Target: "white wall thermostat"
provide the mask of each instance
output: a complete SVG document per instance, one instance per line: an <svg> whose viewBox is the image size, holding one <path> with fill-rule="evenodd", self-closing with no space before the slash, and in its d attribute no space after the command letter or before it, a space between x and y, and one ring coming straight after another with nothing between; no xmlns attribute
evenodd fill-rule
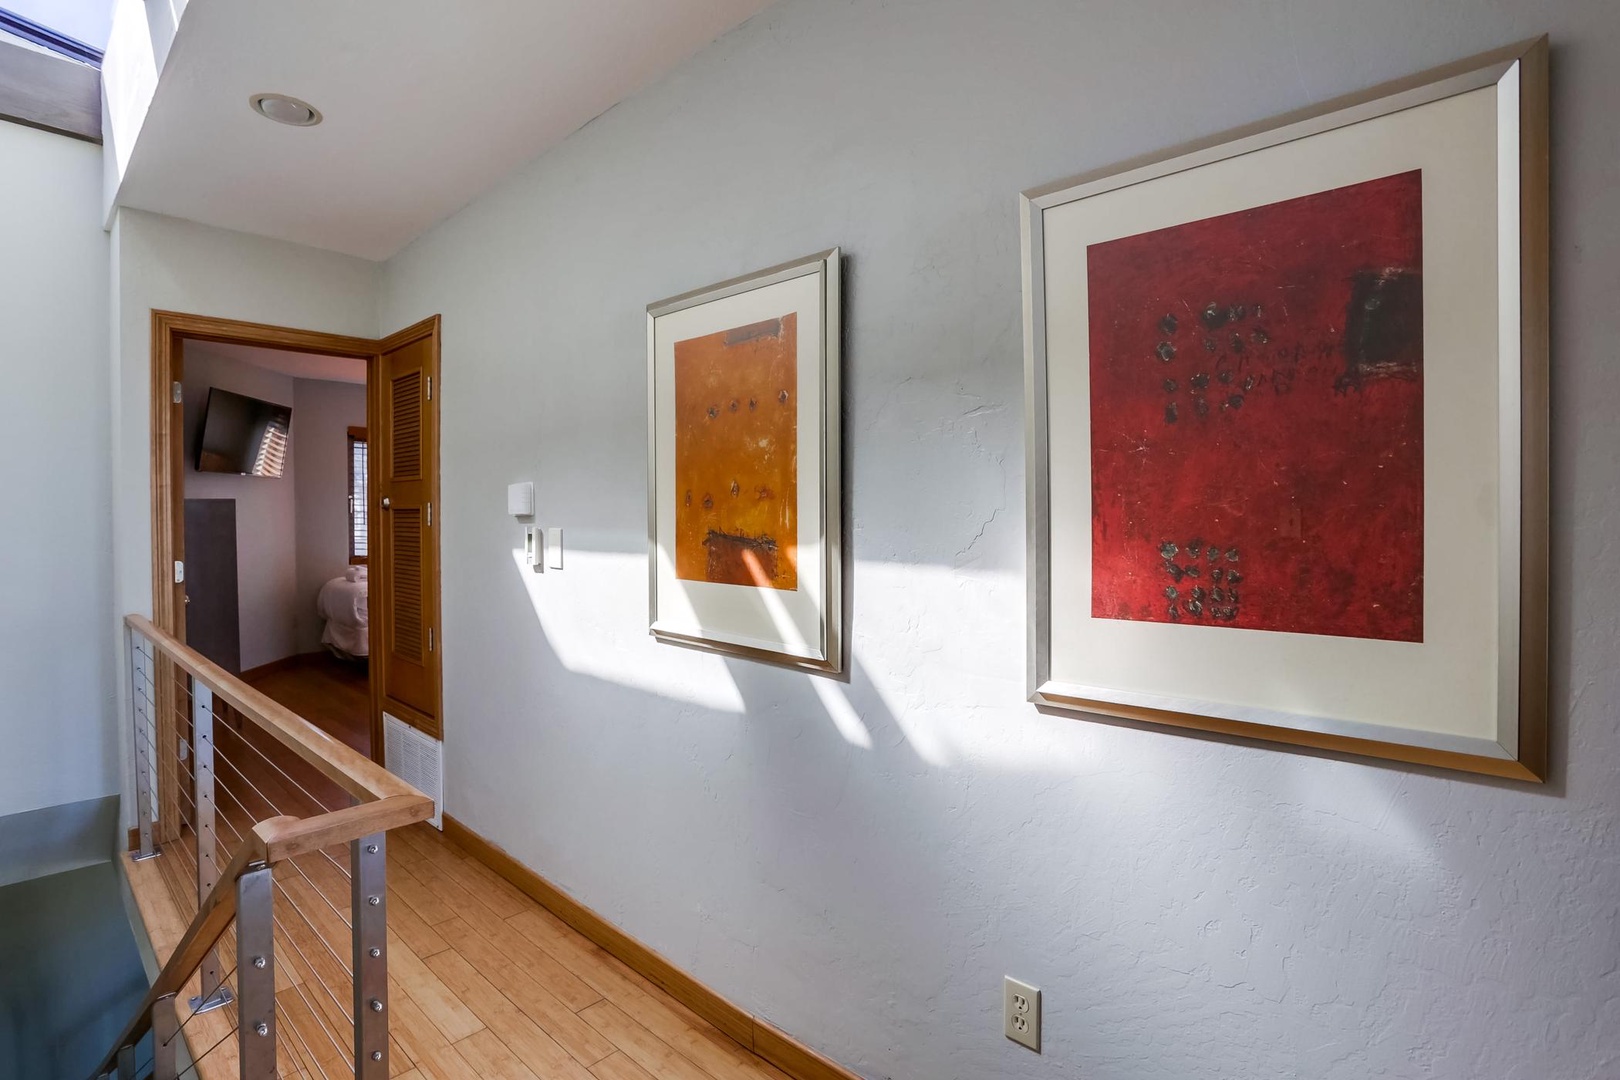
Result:
<svg viewBox="0 0 1620 1080"><path fill-rule="evenodd" d="M507 491L507 514L516 517L532 517L535 512L535 488L533 482L524 482L509 485Z"/></svg>

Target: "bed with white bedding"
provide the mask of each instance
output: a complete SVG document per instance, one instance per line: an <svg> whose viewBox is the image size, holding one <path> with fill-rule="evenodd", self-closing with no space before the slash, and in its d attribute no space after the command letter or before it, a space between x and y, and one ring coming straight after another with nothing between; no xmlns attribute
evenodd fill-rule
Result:
<svg viewBox="0 0 1620 1080"><path fill-rule="evenodd" d="M363 566L350 566L342 577L331 579L322 587L317 600L318 616L325 621L321 642L332 651L343 658L365 658L369 652L368 628L369 624L367 567Z"/></svg>

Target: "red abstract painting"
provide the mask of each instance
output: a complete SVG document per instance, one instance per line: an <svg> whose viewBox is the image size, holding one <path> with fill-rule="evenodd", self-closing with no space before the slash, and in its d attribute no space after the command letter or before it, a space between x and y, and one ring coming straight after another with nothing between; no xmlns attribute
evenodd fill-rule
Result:
<svg viewBox="0 0 1620 1080"><path fill-rule="evenodd" d="M1423 640L1423 367L1422 176L1414 171L1088 247L1093 510L1092 615L1096 617L1416 642Z"/></svg>

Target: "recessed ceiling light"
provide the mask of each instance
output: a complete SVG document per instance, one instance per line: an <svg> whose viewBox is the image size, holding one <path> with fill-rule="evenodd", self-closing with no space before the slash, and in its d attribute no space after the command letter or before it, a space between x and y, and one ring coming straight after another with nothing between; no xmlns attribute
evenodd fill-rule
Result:
<svg viewBox="0 0 1620 1080"><path fill-rule="evenodd" d="M283 94L266 93L252 95L249 100L250 106L262 116L282 124L307 127L319 124L323 118L319 111L304 101Z"/></svg>

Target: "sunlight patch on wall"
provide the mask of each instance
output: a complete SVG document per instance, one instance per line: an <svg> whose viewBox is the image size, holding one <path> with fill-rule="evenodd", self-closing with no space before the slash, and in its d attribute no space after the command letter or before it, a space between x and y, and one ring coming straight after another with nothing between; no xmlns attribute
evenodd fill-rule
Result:
<svg viewBox="0 0 1620 1080"><path fill-rule="evenodd" d="M569 671L712 709L740 715L747 710L721 656L657 644L646 630L648 610L645 554L569 550L566 571L537 574L527 565L523 549L512 550L512 559L550 648Z"/></svg>
<svg viewBox="0 0 1620 1080"><path fill-rule="evenodd" d="M104 194L105 209L109 211L129 163L137 137L156 89L159 67L156 50L142 0L117 0L102 68L106 113L104 120L105 173Z"/></svg>
<svg viewBox="0 0 1620 1080"><path fill-rule="evenodd" d="M1097 740L1074 720L1042 715L1027 701L1021 617L1024 609L1024 583L1020 572L873 561L858 563L855 575L859 616L853 644L856 669L869 680L900 732L920 759L935 768L986 767L1008 772L1077 775L1097 768ZM907 642L904 650L891 647L896 639ZM1008 625L990 628L986 622L1002 620ZM922 669L933 674L919 679Z"/></svg>
<svg viewBox="0 0 1620 1080"><path fill-rule="evenodd" d="M870 750L873 744L871 735L864 722L838 685L823 677L807 676L823 706L844 739L851 744L862 749Z"/></svg>
<svg viewBox="0 0 1620 1080"><path fill-rule="evenodd" d="M806 680L824 715L818 718L852 746L869 752L877 742L904 743L926 766L938 769L984 768L1025 775L1083 776L1101 769L1145 764L1112 762L1101 750L1118 738L1075 718L1040 714L1026 699L1023 649L1013 647L1017 625L992 634L983 627L987 618L1018 620L1023 609L1023 583L1018 573L875 561L857 563L857 632L853 638L850 682L786 670L778 673L781 680ZM564 572L533 573L521 549L512 549L512 562L550 647L569 671L701 707L743 716L749 710L727 665L757 663L656 642L646 631L648 612L646 555L639 551L607 551L573 547ZM773 611L779 626L788 623L787 613ZM917 678L924 663L933 676Z"/></svg>

